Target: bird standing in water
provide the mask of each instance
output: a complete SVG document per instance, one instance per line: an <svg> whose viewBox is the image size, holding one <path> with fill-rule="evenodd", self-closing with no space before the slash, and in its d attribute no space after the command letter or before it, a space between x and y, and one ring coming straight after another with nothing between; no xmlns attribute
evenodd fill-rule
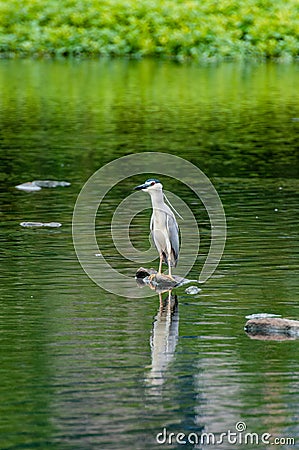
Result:
<svg viewBox="0 0 299 450"><path fill-rule="evenodd" d="M155 179L148 179L145 183L134 188L136 190L142 190L149 193L151 197L153 212L151 217L150 226L151 235L155 245L159 253L160 260L158 274L161 275L162 267L162 261L168 265L168 276L173 280L171 272L171 268L176 266L179 254L179 228L174 214L168 205L166 205L164 200L165 196L163 192L163 186L159 180Z"/></svg>

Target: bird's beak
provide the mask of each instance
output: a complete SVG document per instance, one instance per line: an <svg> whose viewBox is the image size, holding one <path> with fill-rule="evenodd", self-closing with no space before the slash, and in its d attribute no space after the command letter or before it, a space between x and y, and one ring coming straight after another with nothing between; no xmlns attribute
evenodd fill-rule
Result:
<svg viewBox="0 0 299 450"><path fill-rule="evenodd" d="M146 184L143 184L139 185L135 187L134 186L134 190L140 190L148 188L147 187L147 185Z"/></svg>

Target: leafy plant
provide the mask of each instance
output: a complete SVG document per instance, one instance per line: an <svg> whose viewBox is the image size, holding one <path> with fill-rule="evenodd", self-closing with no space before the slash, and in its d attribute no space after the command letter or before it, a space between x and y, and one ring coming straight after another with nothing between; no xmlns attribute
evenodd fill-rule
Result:
<svg viewBox="0 0 299 450"><path fill-rule="evenodd" d="M0 52L5 56L81 55L92 56L108 55L159 56L174 57L181 61L189 58L199 60L213 58L219 59L227 57L235 58L251 56L269 58L296 58L299 54L299 5L297 0L248 0L244 3L237 0L223 0L219 2L215 0L146 0L142 2L134 0L44 0L0 0Z"/></svg>

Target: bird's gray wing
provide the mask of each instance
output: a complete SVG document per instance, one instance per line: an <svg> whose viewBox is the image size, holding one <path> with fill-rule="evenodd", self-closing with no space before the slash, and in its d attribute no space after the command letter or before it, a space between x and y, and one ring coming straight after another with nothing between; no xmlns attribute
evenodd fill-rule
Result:
<svg viewBox="0 0 299 450"><path fill-rule="evenodd" d="M179 252L179 228L175 218L174 215L167 214L167 228L170 241L175 260L175 264L176 263L178 258Z"/></svg>
<svg viewBox="0 0 299 450"><path fill-rule="evenodd" d="M150 222L150 229L151 235L153 238L154 223L154 219L153 214L152 214Z"/></svg>

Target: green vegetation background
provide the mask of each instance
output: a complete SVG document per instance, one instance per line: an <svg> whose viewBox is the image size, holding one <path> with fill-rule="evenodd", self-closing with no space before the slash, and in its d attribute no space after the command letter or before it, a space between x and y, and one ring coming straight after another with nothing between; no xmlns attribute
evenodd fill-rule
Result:
<svg viewBox="0 0 299 450"><path fill-rule="evenodd" d="M174 57L180 60L191 58L196 60L251 57L293 59L299 56L299 0L186 0L57 0L0 0L0 54L5 57L22 56L85 56L112 55L157 56Z"/></svg>

